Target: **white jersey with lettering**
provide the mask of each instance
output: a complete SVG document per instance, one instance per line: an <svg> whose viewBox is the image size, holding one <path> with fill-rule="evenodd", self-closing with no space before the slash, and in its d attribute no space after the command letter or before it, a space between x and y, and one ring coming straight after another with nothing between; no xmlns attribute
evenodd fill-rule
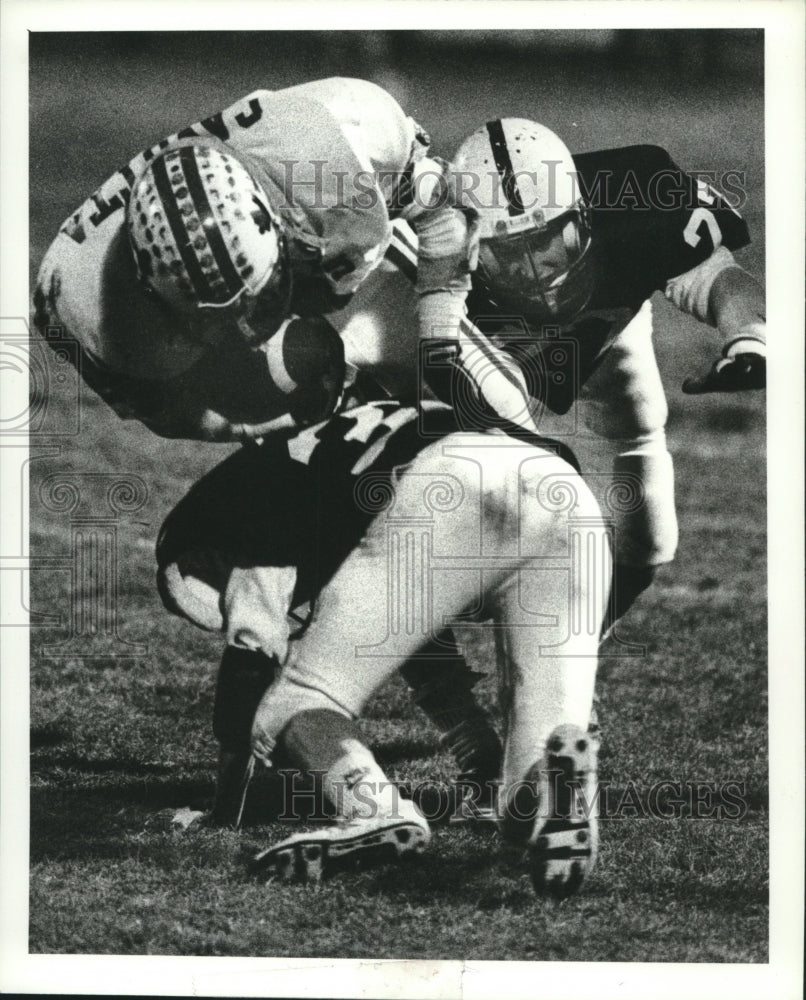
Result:
<svg viewBox="0 0 806 1000"><path fill-rule="evenodd" d="M181 320L140 288L126 232L126 208L136 178L160 151L185 143L221 144L240 158L275 199L288 230L292 262L302 259L324 288L324 302L338 308L352 295L382 258L391 237L391 218L411 187L412 164L425 160L427 138L387 92L368 81L336 78L308 83L278 91L257 90L225 110L172 135L139 154L109 178L63 225L42 262L34 300L36 326L60 325L78 341L89 362L108 376L166 383L192 368L210 349L189 335ZM137 416L137 402L127 401L135 413L120 414Z"/></svg>

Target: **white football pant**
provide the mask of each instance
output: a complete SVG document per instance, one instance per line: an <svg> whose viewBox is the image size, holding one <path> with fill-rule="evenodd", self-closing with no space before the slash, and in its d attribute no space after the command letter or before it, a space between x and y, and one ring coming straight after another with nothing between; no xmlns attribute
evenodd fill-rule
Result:
<svg viewBox="0 0 806 1000"><path fill-rule="evenodd" d="M277 737L292 718L303 710L330 709L352 718L360 715L370 697L425 641L461 616L477 622L490 617L498 637L498 668L505 720L505 786L521 780L543 753L547 736L561 722L587 728L592 704L600 628L612 578L609 534L593 495L574 470L554 454L497 433L454 433L424 448L386 492L386 506L322 592L312 624L300 640L293 643L279 680L268 690L256 714L252 743L257 756L269 759ZM358 481L356 502L378 503L378 483Z"/></svg>

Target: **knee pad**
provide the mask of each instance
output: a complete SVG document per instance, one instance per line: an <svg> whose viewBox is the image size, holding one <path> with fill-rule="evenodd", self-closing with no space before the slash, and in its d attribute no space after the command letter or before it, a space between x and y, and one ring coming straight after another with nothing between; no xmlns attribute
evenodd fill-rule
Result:
<svg viewBox="0 0 806 1000"><path fill-rule="evenodd" d="M674 497L674 475L672 458L666 447L665 433L660 429L636 442L624 442L625 450L619 452L613 459L613 481L609 493L609 507L615 521L615 553L617 562L640 567L657 565L669 562L674 558L678 539L678 529Z"/></svg>

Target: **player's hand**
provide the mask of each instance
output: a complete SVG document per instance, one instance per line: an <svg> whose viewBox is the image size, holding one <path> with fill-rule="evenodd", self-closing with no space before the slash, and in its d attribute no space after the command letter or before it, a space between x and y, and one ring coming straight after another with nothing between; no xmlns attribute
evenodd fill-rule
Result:
<svg viewBox="0 0 806 1000"><path fill-rule="evenodd" d="M758 390L766 388L766 360L765 355L751 351L742 351L731 356L718 359L704 376L686 378L681 389L687 394L701 394L713 392L731 392L747 390Z"/></svg>

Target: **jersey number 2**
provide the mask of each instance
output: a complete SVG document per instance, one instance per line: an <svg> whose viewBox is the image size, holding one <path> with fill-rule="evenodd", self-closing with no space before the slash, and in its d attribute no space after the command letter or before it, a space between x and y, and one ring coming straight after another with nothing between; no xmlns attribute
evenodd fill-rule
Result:
<svg viewBox="0 0 806 1000"><path fill-rule="evenodd" d="M706 225L713 244L713 250L721 244L721 231L716 219L711 211L702 207L697 207L692 213L683 234L686 243L692 247L696 247L700 243L701 237L699 231L703 223Z"/></svg>

